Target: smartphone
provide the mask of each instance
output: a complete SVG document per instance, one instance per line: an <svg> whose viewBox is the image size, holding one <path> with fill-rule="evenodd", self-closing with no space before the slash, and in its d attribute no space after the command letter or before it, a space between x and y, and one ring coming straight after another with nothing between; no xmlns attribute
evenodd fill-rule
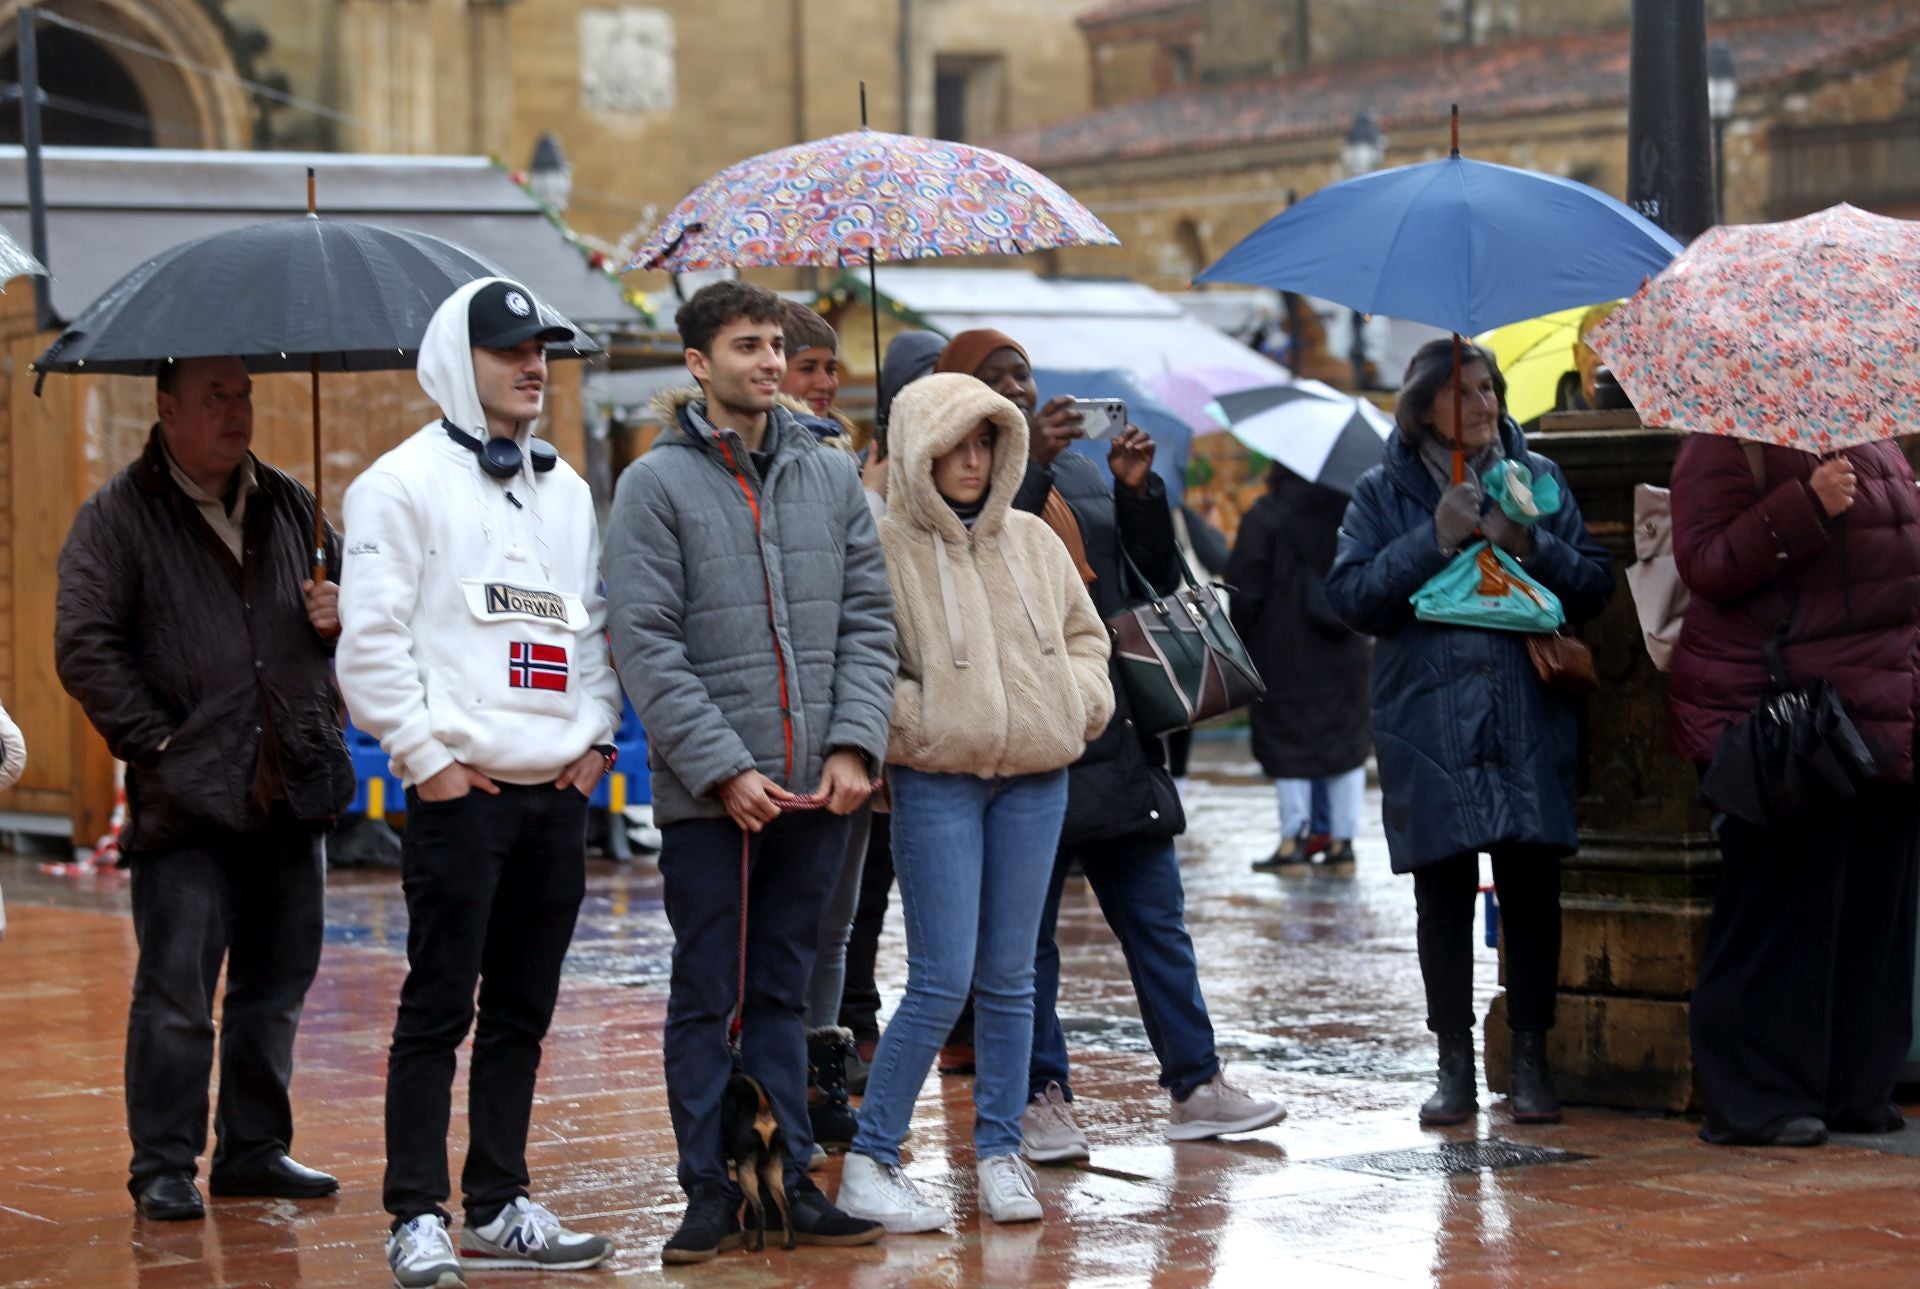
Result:
<svg viewBox="0 0 1920 1289"><path fill-rule="evenodd" d="M1084 437L1090 440L1106 438L1124 429L1128 422L1126 405L1122 399L1091 399L1073 398L1072 403L1079 416Z"/></svg>

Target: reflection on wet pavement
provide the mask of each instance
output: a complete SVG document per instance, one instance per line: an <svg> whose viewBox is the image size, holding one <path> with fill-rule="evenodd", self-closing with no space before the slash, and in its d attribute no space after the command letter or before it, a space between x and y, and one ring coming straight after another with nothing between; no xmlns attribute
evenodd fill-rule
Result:
<svg viewBox="0 0 1920 1289"><path fill-rule="evenodd" d="M1435 1132L1414 1123L1432 1063L1415 958L1410 884L1389 874L1373 799L1355 872L1274 877L1247 868L1274 846L1272 797L1235 741L1197 747L1190 837L1181 844L1190 920L1222 1054L1243 1081L1281 1095L1291 1117L1257 1135L1172 1147L1162 1137L1166 1105L1120 957L1084 882L1071 881L1062 904L1062 1014L1075 1055L1077 1108L1094 1146L1089 1167L1041 1170L1042 1225L997 1228L974 1208L969 1080L932 1078L921 1094L906 1171L957 1212L953 1230L863 1249L729 1254L706 1266L663 1273L656 1253L681 1213L658 1057L670 947L654 865L595 862L543 1068L530 1154L536 1194L564 1216L615 1237L622 1251L608 1268L552 1283L847 1286L1574 1285L1920 1283L1920 1160L1849 1147L1781 1153L1707 1148L1686 1121L1574 1108L1563 1125L1516 1127L1486 1095L1477 1123ZM384 1283L381 1124L386 1042L404 962L405 908L392 872L336 873L329 890L329 945L300 1033L295 1156L341 1175L343 1193L325 1202L217 1201L207 1223L139 1223L126 1196L120 1064L133 945L119 877L47 878L28 859L0 859L11 923L0 956L0 1285L363 1285ZM897 911L882 943L882 993L896 1001L906 965ZM1478 948L1480 1011L1495 990L1493 951ZM464 1124L455 1116L454 1168L464 1148Z"/></svg>

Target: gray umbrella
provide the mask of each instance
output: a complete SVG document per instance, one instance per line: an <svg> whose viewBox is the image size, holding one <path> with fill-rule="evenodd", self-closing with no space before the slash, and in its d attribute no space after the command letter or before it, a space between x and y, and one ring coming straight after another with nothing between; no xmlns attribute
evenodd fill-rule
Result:
<svg viewBox="0 0 1920 1289"><path fill-rule="evenodd" d="M319 373L409 369L434 311L457 288L479 277L509 276L483 258L445 239L414 231L309 216L258 224L200 238L169 249L129 273L86 309L35 362L41 381L50 372L150 375L179 358L238 356L255 372L307 371L311 373L315 496L320 497L321 448ZM535 295L540 315L574 331L573 342L549 347L549 357L583 357L600 352L599 346ZM324 522L316 503L316 569L323 565Z"/></svg>

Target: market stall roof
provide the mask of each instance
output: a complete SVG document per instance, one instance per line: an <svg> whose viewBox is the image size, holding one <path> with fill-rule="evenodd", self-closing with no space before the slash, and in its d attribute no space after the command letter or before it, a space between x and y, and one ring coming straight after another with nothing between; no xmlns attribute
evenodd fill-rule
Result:
<svg viewBox="0 0 1920 1289"><path fill-rule="evenodd" d="M521 279L563 314L582 324L631 324L642 316L623 299L619 284L597 268L549 222L538 203L503 171L484 158L47 147L43 150L53 310L63 319L72 319L125 274L162 250L200 236L306 212L306 167L316 168L320 212L328 216L427 232L461 244ZM0 225L25 246L29 234L23 150L18 146L0 146Z"/></svg>
<svg viewBox="0 0 1920 1289"><path fill-rule="evenodd" d="M948 335L974 328L996 328L1017 339L1028 352L1035 367L1063 371L1125 371L1140 377L1195 366L1235 366L1257 374L1270 371L1277 384L1289 378L1285 368L1194 316L1157 290L1132 281L1046 279L1026 269L894 268L880 267L876 284L880 294ZM841 280L849 288L865 292L865 272Z"/></svg>

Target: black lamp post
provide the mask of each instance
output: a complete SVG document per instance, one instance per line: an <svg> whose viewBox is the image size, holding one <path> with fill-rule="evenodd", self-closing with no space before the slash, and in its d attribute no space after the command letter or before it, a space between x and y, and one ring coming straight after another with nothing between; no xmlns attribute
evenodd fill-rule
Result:
<svg viewBox="0 0 1920 1289"><path fill-rule="evenodd" d="M1376 171L1385 157L1387 141L1372 111L1368 109L1362 111L1354 118L1341 146L1342 166L1349 177L1356 177ZM1353 310L1351 322L1351 341L1349 353L1356 391L1367 389L1367 356L1364 332L1364 316L1359 310Z"/></svg>
<svg viewBox="0 0 1920 1289"><path fill-rule="evenodd" d="M556 137L550 133L543 133L536 143L528 171L529 186L537 198L556 212L564 212L569 204L572 182L572 170Z"/></svg>
<svg viewBox="0 0 1920 1289"><path fill-rule="evenodd" d="M1707 92L1709 112L1713 128L1715 164L1715 215L1717 223L1725 223L1725 196L1726 178L1725 135L1726 127L1733 114L1738 91L1735 63L1729 47L1722 40L1710 44L1707 55Z"/></svg>

